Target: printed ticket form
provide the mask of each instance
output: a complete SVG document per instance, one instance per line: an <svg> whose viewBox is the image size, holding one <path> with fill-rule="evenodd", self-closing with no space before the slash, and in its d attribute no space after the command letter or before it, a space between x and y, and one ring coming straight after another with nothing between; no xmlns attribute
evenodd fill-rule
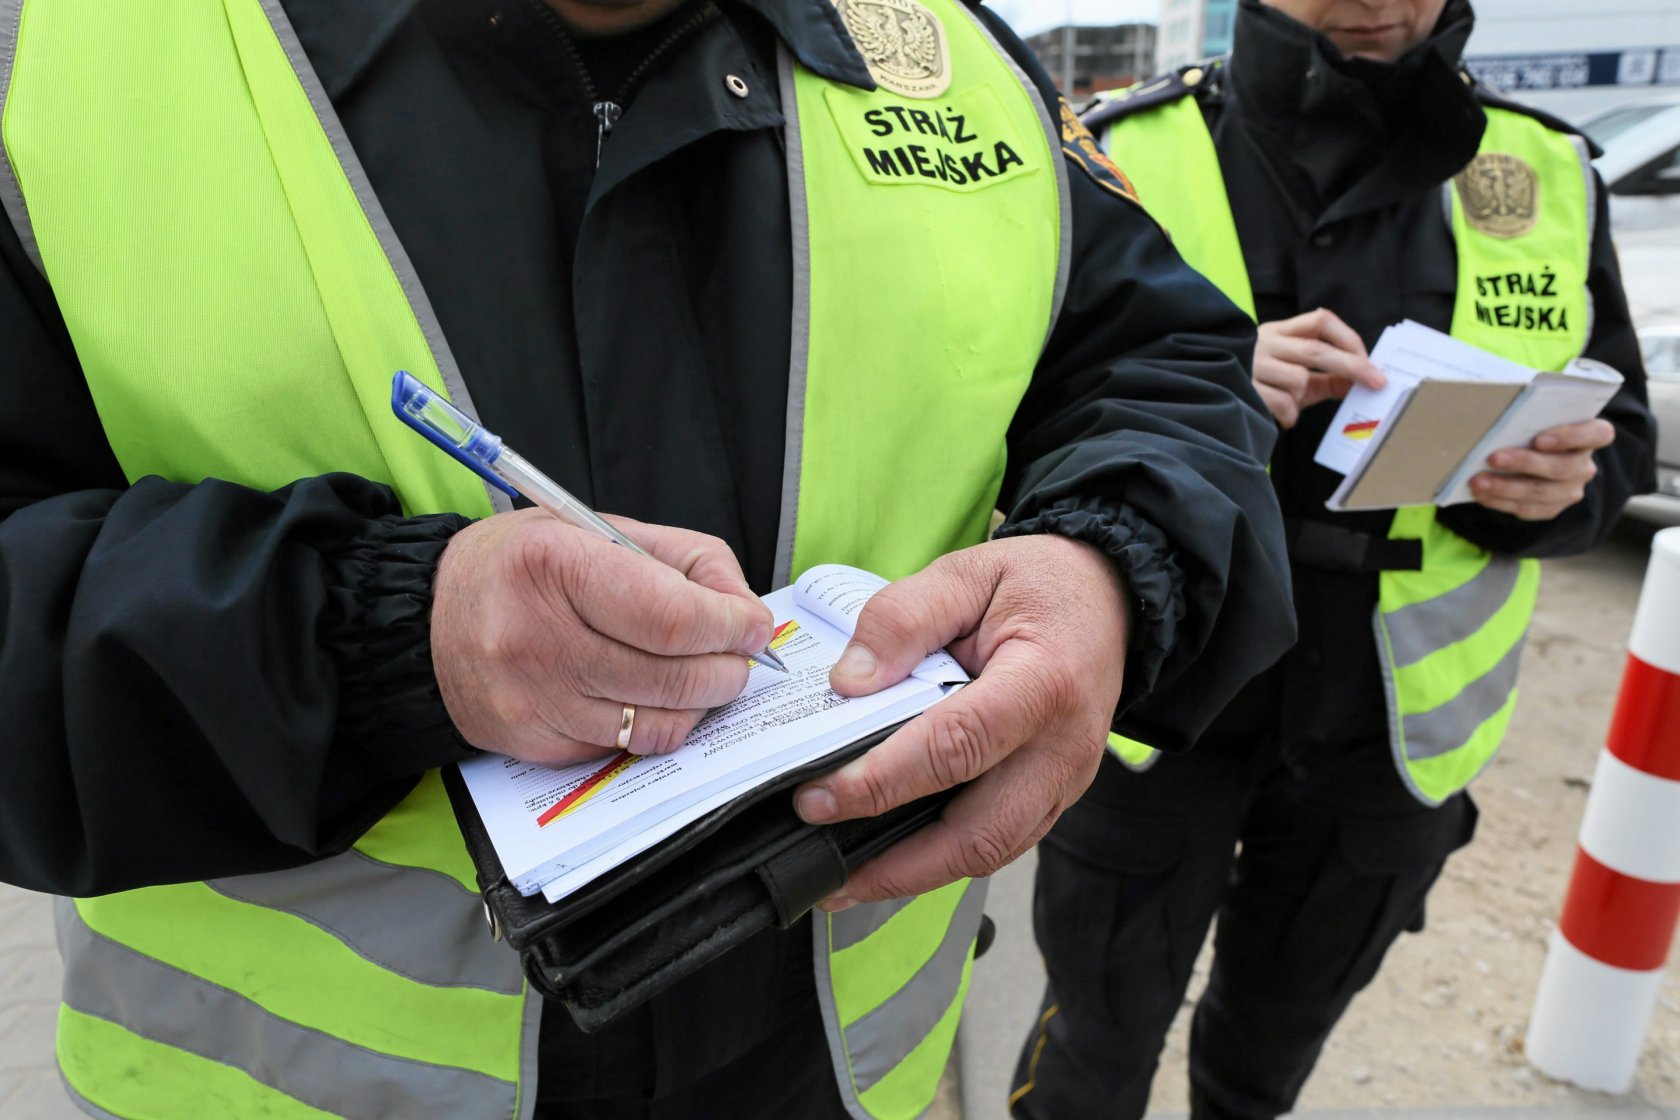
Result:
<svg viewBox="0 0 1680 1120"><path fill-rule="evenodd" d="M846 565L825 565L811 569L795 584L764 597L777 622L771 645L789 668L785 676L754 663L741 696L707 715L678 749L665 755L641 756L624 752L558 769L486 753L459 766L511 883L525 895L540 891L553 902L761 783L925 710L968 681L968 674L943 650L927 657L906 680L870 696L844 699L829 688L828 677L869 598L888 581Z"/></svg>

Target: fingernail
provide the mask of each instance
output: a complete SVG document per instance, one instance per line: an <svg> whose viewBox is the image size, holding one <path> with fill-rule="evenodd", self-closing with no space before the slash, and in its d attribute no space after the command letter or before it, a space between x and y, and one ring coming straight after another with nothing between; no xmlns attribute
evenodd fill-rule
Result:
<svg viewBox="0 0 1680 1120"><path fill-rule="evenodd" d="M877 660L870 650L858 644L850 644L846 649L835 670L841 675L861 681L871 679L877 668Z"/></svg>
<svg viewBox="0 0 1680 1120"><path fill-rule="evenodd" d="M846 910L857 904L850 898L836 896L824 900L817 905L819 909L830 913L834 913Z"/></svg>
<svg viewBox="0 0 1680 1120"><path fill-rule="evenodd" d="M748 654L755 654L763 650L769 642L772 634L772 628L768 625L761 622L750 624L743 640L740 652Z"/></svg>
<svg viewBox="0 0 1680 1120"><path fill-rule="evenodd" d="M796 801L796 809L801 818L808 823L821 824L831 820L838 815L837 803L832 793L825 788L814 787L799 794Z"/></svg>
<svg viewBox="0 0 1680 1120"><path fill-rule="evenodd" d="M1490 466L1498 468L1507 466L1509 462L1509 456L1503 452L1497 452L1489 457L1488 462Z"/></svg>

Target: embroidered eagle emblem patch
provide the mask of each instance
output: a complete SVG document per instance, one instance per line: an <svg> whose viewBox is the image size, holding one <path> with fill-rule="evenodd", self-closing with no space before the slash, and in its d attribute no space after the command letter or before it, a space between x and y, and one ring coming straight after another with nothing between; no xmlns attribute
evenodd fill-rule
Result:
<svg viewBox="0 0 1680 1120"><path fill-rule="evenodd" d="M836 7L878 86L906 97L929 98L939 97L950 87L951 75L949 51L943 26L932 12L913 0L835 0Z"/></svg>
<svg viewBox="0 0 1680 1120"><path fill-rule="evenodd" d="M1065 98L1059 99L1062 147L1065 155L1103 188L1135 203L1140 201L1130 180L1102 147Z"/></svg>
<svg viewBox="0 0 1680 1120"><path fill-rule="evenodd" d="M1477 155L1455 179L1465 218L1471 227L1496 238L1509 239L1528 233L1536 224L1539 183L1536 171L1526 161L1507 153L1490 152Z"/></svg>

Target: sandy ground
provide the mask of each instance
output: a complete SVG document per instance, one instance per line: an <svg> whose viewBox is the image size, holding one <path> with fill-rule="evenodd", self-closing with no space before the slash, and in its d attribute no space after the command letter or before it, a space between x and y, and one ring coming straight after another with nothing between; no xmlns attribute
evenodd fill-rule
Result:
<svg viewBox="0 0 1680 1120"><path fill-rule="evenodd" d="M1535 988L1572 864L1576 833L1620 680L1628 634L1648 553L1649 531L1622 529L1594 555L1545 565L1540 601L1522 666L1519 707L1502 754L1473 787L1482 812L1477 840L1452 860L1430 899L1427 931L1398 942L1374 984L1357 999L1336 1031L1300 1101L1300 1111L1340 1108L1491 1106L1535 1110L1580 1103L1591 1096L1541 1076L1525 1063L1522 1043ZM1639 1070L1634 1099L1657 1105L1680 1105L1680 960L1673 954ZM1184 1110L1187 1005L1172 1030L1155 1084L1151 1110Z"/></svg>

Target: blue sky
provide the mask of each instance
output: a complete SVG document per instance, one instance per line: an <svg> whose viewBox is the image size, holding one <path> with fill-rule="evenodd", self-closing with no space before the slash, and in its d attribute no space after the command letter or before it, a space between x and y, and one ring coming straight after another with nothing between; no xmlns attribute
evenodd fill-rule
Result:
<svg viewBox="0 0 1680 1120"><path fill-rule="evenodd" d="M1088 25L1101 25L1139 20L1156 21L1159 16L1160 0L987 0L987 6L1010 22L1019 34L1029 35L1046 28L1063 24L1070 9L1076 23Z"/></svg>

